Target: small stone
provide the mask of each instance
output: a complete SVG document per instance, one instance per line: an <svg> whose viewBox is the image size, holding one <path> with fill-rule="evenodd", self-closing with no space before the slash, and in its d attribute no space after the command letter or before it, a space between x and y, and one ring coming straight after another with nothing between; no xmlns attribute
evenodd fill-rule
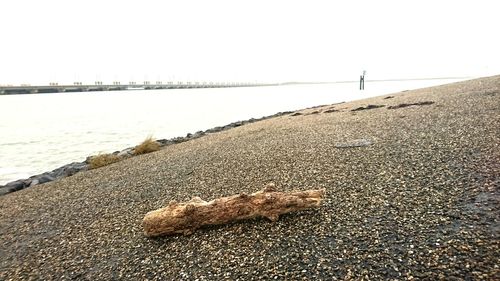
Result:
<svg viewBox="0 0 500 281"><path fill-rule="evenodd" d="M354 140L342 143L336 143L335 146L337 148L346 148L359 147L368 146L373 144L373 141L366 139L358 139Z"/></svg>
<svg viewBox="0 0 500 281"><path fill-rule="evenodd" d="M386 106L384 105L374 105L370 104L365 107L357 107L357 108L350 110L354 112L357 111L367 110L374 109L384 107Z"/></svg>
<svg viewBox="0 0 500 281"><path fill-rule="evenodd" d="M20 190L26 187L26 185L24 181L22 180L18 180L16 181L10 182L5 185L5 187L14 191Z"/></svg>
<svg viewBox="0 0 500 281"><path fill-rule="evenodd" d="M128 149L125 149L119 152L117 155L118 156L123 158L127 158L133 156L133 150L135 149L131 148L126 148Z"/></svg>

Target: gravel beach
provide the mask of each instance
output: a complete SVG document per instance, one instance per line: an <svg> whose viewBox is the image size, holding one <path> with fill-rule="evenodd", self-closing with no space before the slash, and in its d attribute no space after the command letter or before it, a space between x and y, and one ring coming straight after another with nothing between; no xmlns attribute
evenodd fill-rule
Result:
<svg viewBox="0 0 500 281"><path fill-rule="evenodd" d="M12 193L0 197L0 280L259 280L411 279L482 280L500 280L500 75L441 86L397 93L353 102L317 107L211 134L190 141L168 146L158 152L130 158L115 164ZM141 221L147 212L167 205L170 200L186 201L197 195L207 201L223 196L259 191L271 181L282 191L326 188L326 196L320 208L284 215L275 224L263 218L201 229L188 236L170 236L151 239L143 235Z"/></svg>

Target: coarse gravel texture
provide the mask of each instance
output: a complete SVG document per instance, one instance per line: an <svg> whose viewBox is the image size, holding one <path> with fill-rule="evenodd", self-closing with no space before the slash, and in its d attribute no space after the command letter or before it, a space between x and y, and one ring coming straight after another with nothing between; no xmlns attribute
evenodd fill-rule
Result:
<svg viewBox="0 0 500 281"><path fill-rule="evenodd" d="M114 280L269 280L399 279L500 280L499 230L500 208L500 75L437 87L391 94L393 98L377 97L365 100L304 110L301 115L276 117L167 147L162 150L0 197L0 280ZM168 205L169 200L185 201L196 195L207 200L243 192L250 193L260 190L271 181L284 191L327 188L326 198L320 208L284 215L275 223L260 219L201 229L189 236L173 236L150 239L142 234L141 221L146 212ZM335 146L367 139L364 146ZM416 104L394 109L399 104ZM361 107L371 109L352 112Z"/></svg>

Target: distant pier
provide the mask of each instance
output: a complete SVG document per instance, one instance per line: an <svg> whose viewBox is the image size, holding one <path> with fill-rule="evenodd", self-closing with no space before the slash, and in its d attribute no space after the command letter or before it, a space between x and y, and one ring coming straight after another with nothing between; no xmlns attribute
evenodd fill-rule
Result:
<svg viewBox="0 0 500 281"><path fill-rule="evenodd" d="M181 89L204 88L218 88L241 87L270 86L280 85L276 83L253 83L231 82L168 82L164 83L160 82L152 83L146 81L140 84L134 82L130 82L127 84L122 84L119 82L114 82L111 84L104 84L101 82L95 82L95 84L89 85L84 85L79 82L75 82L71 85L59 85L56 83L50 83L49 85L39 86L24 85L18 86L0 86L0 95L25 94L52 93L77 92L108 91L139 90L170 89Z"/></svg>

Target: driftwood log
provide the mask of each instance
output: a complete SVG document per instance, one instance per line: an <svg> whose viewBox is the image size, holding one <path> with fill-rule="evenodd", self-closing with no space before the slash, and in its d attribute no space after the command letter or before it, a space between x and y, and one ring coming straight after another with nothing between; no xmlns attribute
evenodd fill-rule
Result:
<svg viewBox="0 0 500 281"><path fill-rule="evenodd" d="M267 186L264 190L251 194L242 194L220 198L207 202L196 196L188 202L183 203L171 202L167 207L152 211L147 213L143 219L143 224L144 234L149 237L174 234L182 234L187 235L204 225L214 225L223 224L234 221L252 218L260 216L265 217L273 221L278 221L279 215L295 211L302 210L319 206L325 191L324 189L292 192L276 192L273 184Z"/></svg>

